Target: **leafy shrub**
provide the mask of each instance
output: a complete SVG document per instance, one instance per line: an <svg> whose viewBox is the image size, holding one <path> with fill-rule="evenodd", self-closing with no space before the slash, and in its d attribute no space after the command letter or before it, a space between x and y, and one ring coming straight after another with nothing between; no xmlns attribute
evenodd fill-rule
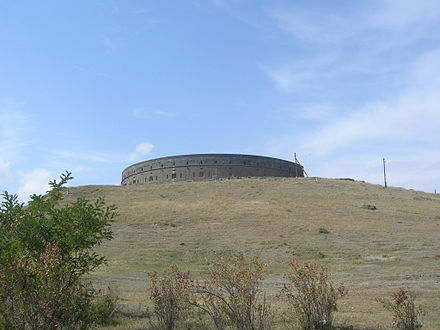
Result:
<svg viewBox="0 0 440 330"><path fill-rule="evenodd" d="M113 238L109 223L116 215L116 206L106 206L103 200L99 198L94 204L81 197L71 204L61 204L65 184L72 179L70 172L62 173L60 182L50 182L50 191L45 195L32 195L27 206L18 202L17 196L4 192L0 210L0 327L10 329L28 329L85 328L93 323L90 313L93 297L95 292L91 286L83 282L83 276L105 262L105 258L96 254L92 249L103 241Z"/></svg>
<svg viewBox="0 0 440 330"><path fill-rule="evenodd" d="M175 328L176 323L178 319L183 317L189 310L191 306L189 302L190 300L190 290L191 280L189 277L189 273L180 271L176 265L172 265L165 273L163 276L159 276L157 272L150 273L149 277L151 281L151 298L153 305L153 310L156 320L156 324L152 323L151 326L154 328L171 330Z"/></svg>
<svg viewBox="0 0 440 330"><path fill-rule="evenodd" d="M103 294L96 296L95 300L91 308L91 316L94 321L93 323L99 325L107 325L112 323L113 319L119 308L119 304L118 303L119 297L116 292L114 288L108 286L107 292Z"/></svg>
<svg viewBox="0 0 440 330"><path fill-rule="evenodd" d="M393 294L393 297L391 301L381 299L377 300L382 303L385 308L393 313L393 328L396 329L407 330L411 330L418 329L422 327L420 320L420 316L423 314L421 308L415 306L415 295L407 290L400 289L397 293Z"/></svg>
<svg viewBox="0 0 440 330"><path fill-rule="evenodd" d="M284 285L280 295L286 299L289 305L290 309L287 313L298 320L302 329L332 329L333 315L337 308L337 298L346 296L348 292L342 284L338 288L334 288L333 284L329 281L327 269L312 263L299 264L294 258L290 264L290 268L284 277L290 282Z"/></svg>
<svg viewBox="0 0 440 330"><path fill-rule="evenodd" d="M261 284L266 275L266 266L257 258L253 258L248 260L241 254L234 257L222 257L218 263L214 264L210 271L210 278L206 281L196 284L194 290L197 294L197 299L195 304L211 317L217 329L223 329L227 325L231 325L237 329L249 330L258 329L267 329L271 328L272 322L272 313L270 307L267 302L265 295L261 288Z"/></svg>

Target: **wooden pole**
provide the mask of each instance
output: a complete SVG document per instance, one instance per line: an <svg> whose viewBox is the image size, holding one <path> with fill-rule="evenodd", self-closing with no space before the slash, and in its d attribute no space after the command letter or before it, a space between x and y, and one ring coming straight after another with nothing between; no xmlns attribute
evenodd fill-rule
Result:
<svg viewBox="0 0 440 330"><path fill-rule="evenodd" d="M294 154L294 162L296 163L295 168L295 177L298 177L298 167L297 169L298 164L296 155L296 151Z"/></svg>
<svg viewBox="0 0 440 330"><path fill-rule="evenodd" d="M384 187L387 188L386 174L385 159L384 157L383 159L383 166L384 182Z"/></svg>

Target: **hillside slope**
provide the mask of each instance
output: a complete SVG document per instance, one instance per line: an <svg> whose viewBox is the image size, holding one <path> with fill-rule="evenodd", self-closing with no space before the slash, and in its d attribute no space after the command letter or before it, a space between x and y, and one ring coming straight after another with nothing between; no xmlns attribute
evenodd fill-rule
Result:
<svg viewBox="0 0 440 330"><path fill-rule="evenodd" d="M110 262L92 277L101 286L111 283L119 287L119 293L126 308L132 308L147 302L146 285L146 273L152 270L160 270L172 263L176 263L191 271L197 278L219 255L237 252L260 256L270 265L270 275L266 285L273 298L281 286L285 266L293 256L301 261L316 260L328 266L335 282L344 282L349 289L349 297L341 301L337 319L338 323L362 326L375 326L389 322L389 316L374 299L388 296L402 286L414 289L427 312L425 328L440 329L440 201L440 195L430 194L397 188L388 188L361 182L315 178L266 178L203 182L189 182L161 185L129 186L84 186L69 189L68 199L84 196L91 199L104 195L107 202L117 204L120 214L113 225L115 239L101 247L99 252L107 256ZM365 204L376 205L376 210L361 208Z"/></svg>

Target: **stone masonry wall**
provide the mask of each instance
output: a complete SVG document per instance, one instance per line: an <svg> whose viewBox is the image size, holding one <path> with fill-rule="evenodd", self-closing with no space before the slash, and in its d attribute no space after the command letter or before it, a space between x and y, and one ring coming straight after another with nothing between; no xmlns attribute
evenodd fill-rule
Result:
<svg viewBox="0 0 440 330"><path fill-rule="evenodd" d="M297 163L269 157L234 154L197 154L193 155L188 155L164 157L141 162L130 166L123 171L121 185L165 183L179 181L200 181L246 177L303 177L303 167Z"/></svg>

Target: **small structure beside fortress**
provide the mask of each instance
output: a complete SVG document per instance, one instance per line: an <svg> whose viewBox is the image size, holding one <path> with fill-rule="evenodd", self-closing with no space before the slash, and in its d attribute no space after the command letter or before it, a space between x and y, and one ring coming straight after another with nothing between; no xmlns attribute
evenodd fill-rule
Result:
<svg viewBox="0 0 440 330"><path fill-rule="evenodd" d="M304 177L304 168L298 163L288 161L270 157L236 154L191 154L158 158L137 163L126 168L122 173L121 185L137 185L144 184L165 183L181 181L203 181L221 179L227 179L247 177Z"/></svg>

